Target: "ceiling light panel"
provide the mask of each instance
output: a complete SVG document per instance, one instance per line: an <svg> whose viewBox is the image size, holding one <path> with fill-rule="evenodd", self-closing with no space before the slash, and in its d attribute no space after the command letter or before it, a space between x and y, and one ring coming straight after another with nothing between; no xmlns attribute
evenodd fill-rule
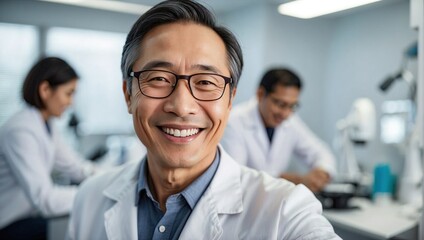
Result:
<svg viewBox="0 0 424 240"><path fill-rule="evenodd" d="M382 0L297 0L282 4L278 8L279 14L287 15L299 18L307 19L316 17L340 11L376 2Z"/></svg>

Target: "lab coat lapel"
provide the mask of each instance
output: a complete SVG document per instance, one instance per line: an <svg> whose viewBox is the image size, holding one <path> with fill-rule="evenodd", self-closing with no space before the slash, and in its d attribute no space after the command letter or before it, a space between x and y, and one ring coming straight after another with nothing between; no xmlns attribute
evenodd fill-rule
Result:
<svg viewBox="0 0 424 240"><path fill-rule="evenodd" d="M133 168L125 174L124 174L113 182L104 192L105 196L117 202L104 214L106 232L108 239L137 240L138 236L137 231L137 207L135 206L136 178L139 167L137 163L137 167Z"/></svg>
<svg viewBox="0 0 424 240"><path fill-rule="evenodd" d="M46 128L45 121L44 121L40 111L34 107L27 107L27 111L29 112L31 116L32 124L29 125L29 127L33 128L36 133L37 133L37 137L40 137L41 141L42 141L44 146L46 146L45 151L46 156L47 154L46 161L48 160L49 164L53 165L53 161L55 152L55 144L54 140L53 135L49 135L49 134ZM53 130L53 126L51 126L52 132Z"/></svg>
<svg viewBox="0 0 424 240"><path fill-rule="evenodd" d="M223 229L218 215L229 214L237 214L243 211L242 198L242 194L240 178L241 173L240 166L235 163L223 149L219 146L221 157L220 165L211 183L197 204L186 224L180 236L180 239L209 239L211 240L222 239Z"/></svg>
<svg viewBox="0 0 424 240"><path fill-rule="evenodd" d="M266 160L270 163L275 163L279 162L278 165L282 167L281 169L285 169L289 163L287 161L283 161L283 159L289 160L291 155L292 147L293 143L293 139L288 133L287 129L289 128L292 121L292 116L285 120L281 123L275 128L273 138L273 142L270 146L269 152ZM283 167L282 162L284 162L284 167Z"/></svg>
<svg viewBox="0 0 424 240"><path fill-rule="evenodd" d="M192 239L206 239L215 240L220 239L223 231L222 227L219 221L218 214L214 197L207 191L202 197L191 214L179 238L183 240Z"/></svg>
<svg viewBox="0 0 424 240"><path fill-rule="evenodd" d="M258 144L258 146L259 150L265 153L269 152L269 148L270 146L268 138L259 112L258 105L257 101L256 100L249 103L249 109L250 115L248 119L246 119L249 130L252 131L251 140Z"/></svg>

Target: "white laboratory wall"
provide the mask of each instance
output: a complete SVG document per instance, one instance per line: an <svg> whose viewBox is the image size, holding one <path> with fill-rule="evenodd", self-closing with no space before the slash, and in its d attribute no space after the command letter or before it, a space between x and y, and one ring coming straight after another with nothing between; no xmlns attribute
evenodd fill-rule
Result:
<svg viewBox="0 0 424 240"><path fill-rule="evenodd" d="M329 47L333 33L333 21L326 19L306 20L280 15L272 5L269 9L267 29L266 56L266 66L286 66L296 71L301 78L304 84L301 95L300 100L301 107L299 113L308 125L320 136L324 135L325 131L322 127L326 118L323 113L324 106L324 97L326 93L327 85L325 75L328 62L327 60Z"/></svg>
<svg viewBox="0 0 424 240"><path fill-rule="evenodd" d="M300 113L313 129L320 131L323 124L323 118L320 113L323 108L324 81L329 41L331 40L331 30L332 21L326 20L310 21L279 15L275 6L264 3L256 5L246 7L224 15L220 18L237 36L241 44L244 56L245 65L236 98L235 104L248 99L254 96L256 89L263 74L268 68L278 66L287 66L299 73L305 85L301 98L301 108ZM325 135L322 130L320 135Z"/></svg>
<svg viewBox="0 0 424 240"><path fill-rule="evenodd" d="M5 22L27 24L43 27L53 27L51 26L98 30L107 31L128 33L133 24L138 18L139 16L108 11L104 11L67 5L43 2L32 0L0 0L0 22Z"/></svg>
<svg viewBox="0 0 424 240"><path fill-rule="evenodd" d="M126 34L101 31L75 29L71 28L61 28L55 27L48 30L46 36L46 52L48 56L58 56L64 58L69 64L75 68L80 78L71 110L75 112L80 120L79 130L83 135L96 134L121 134L133 132L132 119L127 109L122 90L122 75L120 67L120 63L122 48L125 42Z"/></svg>
<svg viewBox="0 0 424 240"><path fill-rule="evenodd" d="M83 136L80 140L80 144L76 144L73 134L65 134L80 152L87 156L103 144L107 135L116 133L125 134L132 131L130 117L127 112L121 88L120 61L120 54L126 35L139 16L127 14L71 6L37 1L25 1L4 0L0 2L0 22L34 26L40 37L40 41L35 42L37 51L31 53L31 66L41 53L63 57L77 70L81 77L80 87L77 93L74 107L80 119L85 120L81 125L92 131L82 131ZM106 59L99 59L99 51L89 57L81 56L75 57L76 51L68 52L73 47L64 47L65 41L61 42L62 46L52 44L48 36L52 29L58 29L57 27L67 28L70 32L74 29L94 30L96 33L88 31L81 35L86 37L93 41L92 33L98 37L103 34L107 35L103 42L96 47L96 51L107 42L114 41L112 35L123 35L122 42L118 48L114 47L101 56ZM106 72L104 67L109 73L112 67L117 73L111 80L115 79L117 84L88 89L86 88L98 84L99 77ZM91 41L78 40L74 37L65 42L73 44L80 50ZM25 75L29 68L23 64L22 70ZM107 94L112 88L116 88L116 94ZM23 79L9 80L22 82ZM65 113L62 123L67 120ZM96 118L98 122L88 121ZM20 88L15 88L16 92L20 92ZM116 57L110 59L111 54ZM96 98L92 101L86 99ZM106 102L101 98L107 98ZM84 108L83 102L87 102ZM3 49L0 54L4 55ZM87 69L91 70L88 75ZM103 88L102 92L97 91ZM92 116L97 114L97 118ZM78 41L73 43L69 41ZM18 61L16 58L12 60ZM94 79L98 81L89 80Z"/></svg>
<svg viewBox="0 0 424 240"><path fill-rule="evenodd" d="M377 86L388 76L398 71L401 66L402 56L406 48L417 40L417 32L410 28L409 21L409 0L400 2L338 19L334 27L334 33L330 48L327 75L327 81L325 98L324 121L325 137L328 141L333 137L337 120L345 116L353 101L359 97L368 97L375 103L377 112L377 121L381 115L381 106L384 100L408 99L408 89L405 82L395 82L386 93L381 92ZM379 138L379 128L377 128L376 139L368 146L357 151L359 161L371 170L376 163L385 161L390 163L394 171L398 173L403 164L403 158L398 148L382 144Z"/></svg>
<svg viewBox="0 0 424 240"><path fill-rule="evenodd" d="M0 38L1 53L0 54L0 126L7 121L7 119L23 106L23 102L21 92L22 84L26 74L38 55L38 33L36 27L28 25L16 24L0 23L0 36L8 36Z"/></svg>
<svg viewBox="0 0 424 240"><path fill-rule="evenodd" d="M263 69L265 68L265 58L267 30L264 26L267 24L266 19L266 15L268 12L266 5L260 4L249 6L236 11L225 14L218 17L219 22L230 29L236 36L239 41L243 51L244 61L244 66L241 78L239 82L238 88L235 100L235 104L247 100L255 94L258 82L263 73Z"/></svg>
<svg viewBox="0 0 424 240"><path fill-rule="evenodd" d="M236 104L252 97L264 72L271 67L284 66L291 68L299 74L305 84L301 97L301 107L300 114L311 128L318 131L318 135L325 135L322 127L324 118L321 113L323 108L323 97L325 89L325 73L332 30L333 21L327 19L311 20L305 20L279 15L274 5L263 3L241 9L227 14L221 18L225 20L224 24L228 26L235 32L241 43L244 55L245 65L236 98Z"/></svg>
<svg viewBox="0 0 424 240"><path fill-rule="evenodd" d="M238 97L236 103L243 101L252 96L260 78L266 69L275 66L287 66L297 71L302 78L305 86L300 99L302 105L299 114L317 135L331 145L335 132L336 121L346 116L354 99L361 97L369 97L375 102L378 115L383 101L388 100L407 98L407 86L403 82L396 83L385 93L379 92L378 85L383 79L399 70L404 50L417 39L417 33L409 27L409 1L394 1L389 4L354 12L348 15L324 17L313 19L305 20L279 15L274 5L265 3L231 12L219 18L236 33L242 45L246 64L238 90ZM381 144L378 132L374 141L366 147L360 147L356 150L360 161L364 164L367 170L371 171L375 163L382 161L387 161L391 163L395 173L399 172L403 164L402 155L396 147Z"/></svg>

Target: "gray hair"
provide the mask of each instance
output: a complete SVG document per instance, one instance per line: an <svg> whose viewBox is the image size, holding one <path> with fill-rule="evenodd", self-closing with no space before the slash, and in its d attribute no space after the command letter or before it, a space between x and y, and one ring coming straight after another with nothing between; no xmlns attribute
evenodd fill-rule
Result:
<svg viewBox="0 0 424 240"><path fill-rule="evenodd" d="M202 5L194 1L188 0L167 0L156 5L141 16L134 24L127 36L126 42L123 48L121 63L121 69L124 81L127 81L127 89L131 94L132 78L130 75L134 64L139 57L141 46L141 42L145 35L155 27L165 24L177 22L192 22L200 24L210 28L218 34L224 42L227 52L228 63L231 76L233 83L231 89L237 86L242 71L243 65L242 50L236 38L227 28L217 25L214 14Z"/></svg>

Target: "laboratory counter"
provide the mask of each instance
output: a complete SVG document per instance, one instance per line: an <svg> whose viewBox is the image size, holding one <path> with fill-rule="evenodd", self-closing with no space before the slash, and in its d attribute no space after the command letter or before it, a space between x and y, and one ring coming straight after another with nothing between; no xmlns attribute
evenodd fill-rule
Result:
<svg viewBox="0 0 424 240"><path fill-rule="evenodd" d="M382 204L376 204L365 198L352 198L350 201L350 205L355 207L348 209L324 209L324 216L331 222L334 227L336 232L345 240L357 239L366 240L382 239L413 240L418 240L418 225L419 213L415 210L395 202L386 202Z"/></svg>

